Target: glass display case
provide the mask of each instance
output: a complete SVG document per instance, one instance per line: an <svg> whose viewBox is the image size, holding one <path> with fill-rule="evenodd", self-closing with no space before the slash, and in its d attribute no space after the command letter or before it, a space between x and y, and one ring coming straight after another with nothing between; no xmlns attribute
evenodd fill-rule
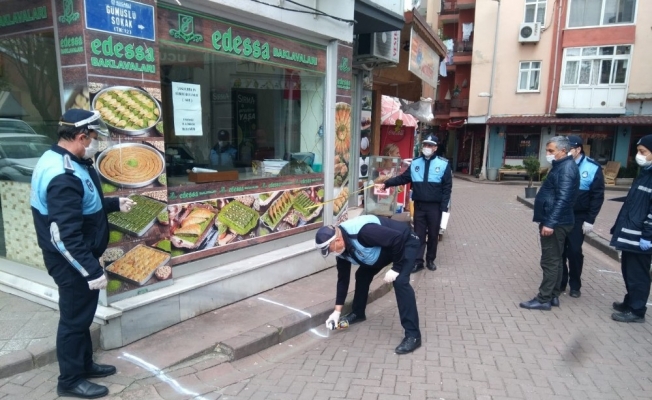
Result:
<svg viewBox="0 0 652 400"><path fill-rule="evenodd" d="M368 162L368 179L365 185L365 195L364 204L365 214L384 216L391 217L396 211L397 204L396 200L399 187L393 187L382 190L383 183L388 179L396 176L401 173L401 159L398 157L370 156Z"/></svg>

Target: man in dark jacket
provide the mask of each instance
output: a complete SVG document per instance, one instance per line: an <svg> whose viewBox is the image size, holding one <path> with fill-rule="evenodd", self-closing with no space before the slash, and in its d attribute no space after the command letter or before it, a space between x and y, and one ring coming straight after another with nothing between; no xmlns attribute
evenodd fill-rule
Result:
<svg viewBox="0 0 652 400"><path fill-rule="evenodd" d="M393 282L401 323L405 331L405 338L395 350L398 355L412 352L421 345L421 334L414 290L410 284L410 275L420 243L418 238L405 223L371 215L364 215L344 222L337 226L324 226L317 231L315 241L323 256L336 255L338 275L335 310L326 321L326 326L331 329L342 320L350 324L364 321L369 289L373 277L391 262L393 267L385 273L384 282ZM339 319L348 290L352 263L359 266L355 275L356 281L351 313Z"/></svg>
<svg viewBox="0 0 652 400"><path fill-rule="evenodd" d="M639 176L634 180L614 225L611 229L612 239L609 244L622 252L621 261L622 275L625 283L626 293L623 302L613 302L613 309L618 311L612 314L612 319L619 322L645 322L646 305L650 292L650 268L652 257L652 135L646 135L637 142L637 152L635 159L641 170Z"/></svg>
<svg viewBox="0 0 652 400"><path fill-rule="evenodd" d="M109 230L106 212L119 211L128 212L135 203L127 198L104 198L98 176L92 165L92 158L98 150L97 140L99 112L73 109L66 112L61 118L58 131L59 141L39 159L32 176L31 207L39 246L42 250L45 265L58 287L60 318L57 334L56 347L60 372L57 389L58 396L86 398L97 398L108 394L107 387L90 382L86 379L113 375L117 369L113 366L93 363L90 329L96 310L100 289L106 288L107 281L99 261L108 244Z"/></svg>
<svg viewBox="0 0 652 400"><path fill-rule="evenodd" d="M543 276L538 295L530 301L520 303L520 307L528 309L550 310L553 305L558 307L561 281L563 272L562 261L563 250L566 237L573 227L574 223L573 207L579 190L580 183L578 166L568 154L570 147L568 138L560 136L555 136L546 143L546 160L552 164L551 169L535 198L533 222L539 222L540 241L542 254L540 264L543 271Z"/></svg>
<svg viewBox="0 0 652 400"><path fill-rule="evenodd" d="M578 136L569 136L570 149L569 153L573 158L578 166L580 175L579 192L574 208L574 216L575 220L573 228L566 238L563 257L563 273L560 291L564 291L568 282L570 289L569 296L576 298L581 297L581 276L583 265L583 258L582 247L585 235L593 230L593 225L604 201L604 178L601 166L596 162L585 155L582 148L583 144L582 138Z"/></svg>
<svg viewBox="0 0 652 400"><path fill-rule="evenodd" d="M432 271L437 269L435 262L437 252L438 238L442 214L448 211L449 207L452 189L452 174L450 164L447 159L435 156L438 144L438 137L428 133L422 141L422 149L423 157L419 157L413 160L409 168L401 175L384 181L384 188L412 183L412 198L414 202L414 229L421 242L416 261L412 272L416 272L424 268L424 250L425 252L426 267ZM427 252L426 249L426 236L427 238Z"/></svg>

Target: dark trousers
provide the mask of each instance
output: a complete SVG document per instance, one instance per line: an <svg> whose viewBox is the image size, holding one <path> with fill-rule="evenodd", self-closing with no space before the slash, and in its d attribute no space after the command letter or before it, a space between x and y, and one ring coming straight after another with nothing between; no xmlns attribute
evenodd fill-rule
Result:
<svg viewBox="0 0 652 400"><path fill-rule="evenodd" d="M565 226L559 226L555 227L551 236L540 236L541 252L541 256L540 265L543 272L543 277L537 298L538 301L543 303L551 301L552 298L560 295L560 287L563 273L562 258L565 240L568 234L572 229L574 225L567 225ZM539 224L539 233L543 227Z"/></svg>
<svg viewBox="0 0 652 400"><path fill-rule="evenodd" d="M416 234L420 239L421 243L416 258L416 263L424 264L424 251L426 252L425 257L426 262L433 261L436 259L439 232L442 212L441 213L440 203L424 202L415 202L414 221L414 230Z"/></svg>
<svg viewBox="0 0 652 400"><path fill-rule="evenodd" d="M570 290L575 290L579 291L581 288L581 277L583 266L583 256L582 247L584 240L584 235L582 228L584 221L576 218L574 226L566 238L563 255L563 273L562 277L561 288L565 288L567 284L570 286Z"/></svg>
<svg viewBox="0 0 652 400"><path fill-rule="evenodd" d="M405 244L401 270L399 275L393 283L401 324L404 328L406 337L413 337L420 338L419 319L417 310L415 293L410 283L410 277L415 258L421 242L412 234ZM356 280L354 297L352 305L352 312L359 316L365 316L365 311L367 303L369 288L374 276L385 267L375 268L366 266L362 266L357 269L355 276Z"/></svg>
<svg viewBox="0 0 652 400"><path fill-rule="evenodd" d="M626 288L627 293L624 298L624 304L628 305L634 314L639 316L644 317L647 309L646 304L649 298L651 281L650 274L650 267L652 260L652 255L623 251L621 259L621 269Z"/></svg>
<svg viewBox="0 0 652 400"><path fill-rule="evenodd" d="M46 264L49 273L53 278L58 287L60 316L56 341L56 349L60 372L58 383L60 389L70 389L77 385L84 377L86 371L90 371L92 364L92 343L89 329L96 311L99 294L98 290L91 291L85 278L80 275L64 258L56 259L46 259Z"/></svg>

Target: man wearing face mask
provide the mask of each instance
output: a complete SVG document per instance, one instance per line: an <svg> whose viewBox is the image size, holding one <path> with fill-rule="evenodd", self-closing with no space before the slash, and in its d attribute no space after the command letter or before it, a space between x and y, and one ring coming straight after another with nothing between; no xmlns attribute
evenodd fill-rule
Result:
<svg viewBox="0 0 652 400"><path fill-rule="evenodd" d="M231 143L229 139L229 133L225 130L220 130L218 133L218 143L211 149L209 157L211 165L217 167L218 170L233 169L234 167L234 162L237 157L237 150Z"/></svg>
<svg viewBox="0 0 652 400"><path fill-rule="evenodd" d="M335 311L327 318L326 325L330 330L342 320L352 324L366 320L365 311L367 303L369 288L374 276L392 262L392 267L385 275L384 280L388 283L393 283L401 322L405 332L405 337L395 351L398 355L412 352L421 345L421 338L415 294L410 282L410 275L420 243L417 237L405 223L371 215L365 215L345 221L338 226L324 226L317 231L315 238L316 247L320 249L324 258L331 254L336 255L338 275ZM352 264L359 265L355 275L356 281L351 313L339 319L348 290Z"/></svg>
<svg viewBox="0 0 652 400"><path fill-rule="evenodd" d="M611 315L612 319L619 322L644 322L645 318L647 301L650 293L650 268L652 257L652 135L647 135L640 139L637 144L636 162L641 167L639 175L633 182L611 231L612 237L610 245L621 251L621 268L626 290L623 302L613 302L613 309L617 311Z"/></svg>
<svg viewBox="0 0 652 400"><path fill-rule="evenodd" d="M583 258L582 247L584 239L584 235L592 231L594 223L604 201L604 178L601 166L596 162L585 155L582 149L583 143L581 136L568 136L570 147L569 154L578 166L580 175L579 193L574 206L574 216L575 220L573 228L566 238L563 256L563 272L560 292L565 291L568 282L570 289L569 295L574 298L579 298L581 294L581 276L583 265Z"/></svg>
<svg viewBox="0 0 652 400"><path fill-rule="evenodd" d="M109 231L107 212L119 211L128 212L135 203L127 198L104 198L98 176L93 166L92 158L97 151L97 134L100 113L77 109L70 109L61 118L58 131L59 141L39 159L32 176L31 207L38 240L47 270L58 286L60 316L56 344L60 372L57 389L58 395L85 398L96 398L108 395L108 388L86 380L112 375L117 371L114 366L93 363L91 338L89 329L96 310L100 289L106 288L107 281L99 261L108 244Z"/></svg>
<svg viewBox="0 0 652 400"><path fill-rule="evenodd" d="M435 271L437 267L435 263L437 252L438 238L442 213L448 211L449 207L452 189L452 173L450 165L447 159L435 156L439 139L431 134L426 134L422 142L422 157L415 158L408 169L402 174L384 182L384 188L412 183L412 198L414 202L414 228L421 241L421 245L417 254L417 258L412 272L416 272L424 268L423 256L425 250L425 265L430 271ZM427 251L426 248L426 236L427 238Z"/></svg>
<svg viewBox="0 0 652 400"><path fill-rule="evenodd" d="M552 167L535 198L533 221L539 223L541 254L540 266L543 272L543 276L538 295L530 301L520 303L520 307L528 309L545 310L550 310L552 306L559 306L560 289L563 272L563 254L565 239L574 226L574 216L573 207L579 191L580 180L578 167L572 156L567 155L570 149L568 138L561 136L555 136L546 143L546 158Z"/></svg>

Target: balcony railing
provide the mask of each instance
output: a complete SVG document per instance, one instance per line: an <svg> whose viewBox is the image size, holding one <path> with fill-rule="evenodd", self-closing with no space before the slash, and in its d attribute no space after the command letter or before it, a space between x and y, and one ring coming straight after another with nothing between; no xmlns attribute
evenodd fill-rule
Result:
<svg viewBox="0 0 652 400"><path fill-rule="evenodd" d="M450 101L436 101L434 104L434 113L437 114L446 114L450 113L451 104Z"/></svg>
<svg viewBox="0 0 652 400"><path fill-rule="evenodd" d="M446 14L457 13L461 9L466 9L475 7L476 0L442 0L441 5L441 13Z"/></svg>
<svg viewBox="0 0 652 400"><path fill-rule="evenodd" d="M472 52L473 48L473 41L462 41L460 40L455 42L454 47L454 51L457 53L463 53Z"/></svg>
<svg viewBox="0 0 652 400"><path fill-rule="evenodd" d="M463 109L468 108L469 104L469 99L467 98L455 98L451 100L450 108L455 109Z"/></svg>

